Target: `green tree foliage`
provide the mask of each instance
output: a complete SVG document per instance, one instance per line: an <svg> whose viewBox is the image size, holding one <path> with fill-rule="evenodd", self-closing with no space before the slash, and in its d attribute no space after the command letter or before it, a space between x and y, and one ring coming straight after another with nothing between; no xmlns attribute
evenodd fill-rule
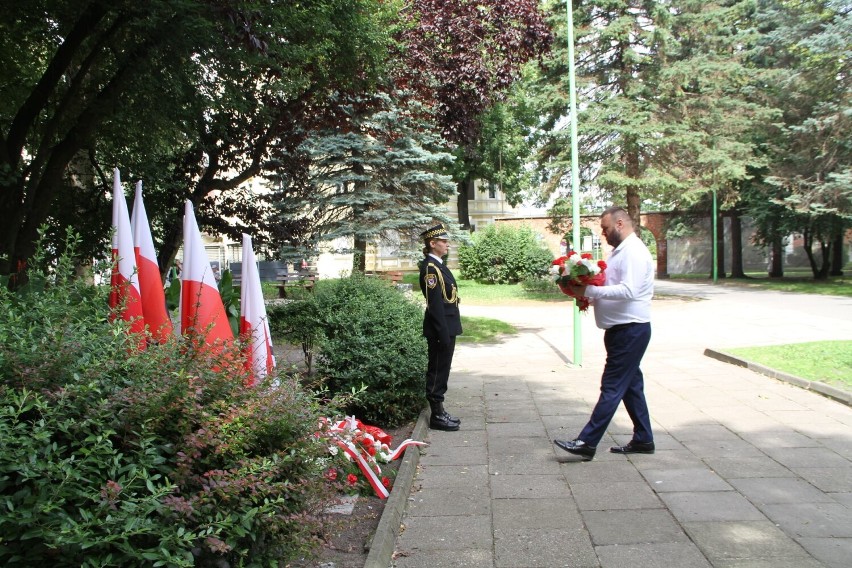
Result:
<svg viewBox="0 0 852 568"><path fill-rule="evenodd" d="M177 341L139 353L123 322L108 323L105 290L70 277L74 270L69 255L44 270L41 253L33 259L30 281L14 293L0 288L0 501L0 562L5 566L186 566L265 565L305 556L313 548L313 536L322 526L321 510L334 498L322 476L321 459L328 451L314 434L319 418L327 412L299 384L284 375L272 376L256 388L243 387L243 365L225 368L222 357L215 360L187 350ZM224 361L240 362L239 353L226 353Z"/></svg>
<svg viewBox="0 0 852 568"><path fill-rule="evenodd" d="M552 254L542 242L540 235L527 226L518 228L497 224L491 224L473 234L471 244L461 246L458 253L462 276L467 279L496 284L516 283L528 278L546 274L553 259Z"/></svg>
<svg viewBox="0 0 852 568"><path fill-rule="evenodd" d="M816 278L827 278L832 259L836 259L834 270L839 272L843 262L839 249L844 232L852 225L852 139L848 134L852 125L852 62L849 38L852 31L852 12L847 2L826 0L806 3L771 1L761 3L757 16L762 32L754 58L755 65L771 74L774 80L768 94L776 105L784 110L779 128L767 142L771 162L763 189L749 204L752 214L762 219L760 210L768 200L785 208L779 215L780 223L771 218L760 226L768 238L778 240L778 235L772 229L802 233L813 273ZM815 258L811 245L821 250L821 258Z"/></svg>
<svg viewBox="0 0 852 568"><path fill-rule="evenodd" d="M348 117L345 128L312 131L296 151L295 160L309 164L308 181L311 187L311 200L305 200L297 188L298 179L283 179L282 189L273 191L275 214L283 224L296 222L302 224L305 237L300 244L309 251L315 251L319 242L354 238L353 248L341 247L341 252L357 252L355 259L363 264L353 267L362 272L367 240L400 238L400 254L418 243L412 238L436 218L449 223L441 207L454 194L455 186L447 173L453 160L444 140L432 133L429 123L422 118L425 112L412 100L401 108L387 95L378 95L367 101L356 101L340 108ZM282 243L286 250L295 248L292 243Z"/></svg>
<svg viewBox="0 0 852 568"><path fill-rule="evenodd" d="M72 5L59 1L17 3L3 21L0 36L0 70L3 84L0 108L0 208L8 218L0 233L0 273L16 272L32 253L37 227L48 220L56 224L100 219L100 243L90 242L92 249L100 249L107 237L108 211L103 198L112 166L121 166L126 178L146 179L149 217L170 219L154 231L162 238L161 259L170 260L179 245L181 202L188 197L199 206L199 221L211 230L234 229L220 219L237 212L250 224L257 208L244 195L231 200L229 192L276 164L270 161L275 149L296 142L307 124L335 118L323 110L335 93L371 85L387 52L395 4L370 0L316 0L272 6L264 1L224 1L213 6L201 0L166 2L88 1ZM219 192L217 200L203 200L213 191Z"/></svg>
<svg viewBox="0 0 852 568"><path fill-rule="evenodd" d="M542 55L550 44L550 33L543 19L536 0L413 0L404 12L398 38L406 65L398 69L398 82L413 90L417 98L433 108L440 129L445 138L458 146L457 155L461 164L456 169L459 223L466 229L469 225L467 202L468 189L474 182L477 169L491 157L498 157L498 163L491 162L491 170L499 170L499 156L482 155L478 150L482 134L482 119L495 104L505 100L512 84L519 78L523 64Z"/></svg>

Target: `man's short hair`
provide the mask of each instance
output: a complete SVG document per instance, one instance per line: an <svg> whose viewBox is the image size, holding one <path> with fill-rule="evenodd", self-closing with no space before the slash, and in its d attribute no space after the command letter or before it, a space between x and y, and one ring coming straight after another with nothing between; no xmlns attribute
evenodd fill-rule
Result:
<svg viewBox="0 0 852 568"><path fill-rule="evenodd" d="M604 210L604 211L601 215L601 219L605 216L609 215L615 220L620 220L630 222L632 223L632 220L629 215L627 211L623 208L619 206L613 206Z"/></svg>

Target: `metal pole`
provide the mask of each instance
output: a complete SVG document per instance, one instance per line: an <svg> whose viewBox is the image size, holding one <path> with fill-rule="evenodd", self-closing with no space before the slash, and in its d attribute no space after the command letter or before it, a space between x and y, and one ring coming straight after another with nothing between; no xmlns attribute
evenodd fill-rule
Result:
<svg viewBox="0 0 852 568"><path fill-rule="evenodd" d="M717 230L718 232L717 193L715 187L712 191L712 233L713 237L712 248L712 273L713 283L717 285L718 275L718 245Z"/></svg>
<svg viewBox="0 0 852 568"><path fill-rule="evenodd" d="M572 239L575 250L580 250L579 180L579 168L577 130L577 111L574 50L573 15L572 0L566 0L567 12L567 27L569 82L570 126L571 160L572 227ZM576 300L573 307L573 325L574 349L573 360L575 366L582 366L582 345L580 312Z"/></svg>

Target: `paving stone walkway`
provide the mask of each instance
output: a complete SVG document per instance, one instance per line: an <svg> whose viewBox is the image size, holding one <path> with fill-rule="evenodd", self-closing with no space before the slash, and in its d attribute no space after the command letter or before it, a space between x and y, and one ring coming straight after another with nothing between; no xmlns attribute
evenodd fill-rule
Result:
<svg viewBox="0 0 852 568"><path fill-rule="evenodd" d="M464 420L460 432L428 432L429 447L422 453L390 566L397 568L581 568L774 568L849 567L852 556L852 407L819 394L706 356L703 350L833 339L852 340L852 299L737 290L700 284L685 285L660 281L653 309L653 337L643 365L657 448L655 455L614 455L607 447L628 442L632 426L622 406L590 463L555 448L553 438L573 439L586 421L597 397L604 356L602 338L591 314L582 318L583 366L573 366L573 322L568 305L502 307L461 306L463 315L492 317L516 324L522 332L494 345L458 346L446 407Z"/></svg>

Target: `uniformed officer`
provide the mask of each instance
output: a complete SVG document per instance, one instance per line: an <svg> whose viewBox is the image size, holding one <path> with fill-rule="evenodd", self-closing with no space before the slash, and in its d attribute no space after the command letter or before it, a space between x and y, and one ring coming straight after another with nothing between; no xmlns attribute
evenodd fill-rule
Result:
<svg viewBox="0 0 852 568"><path fill-rule="evenodd" d="M444 263L443 258L449 250L449 235L442 223L426 230L420 235L424 242L424 258L420 266L420 287L427 304L424 316L423 333L428 345L428 362L426 376L426 397L429 402L431 411L430 428L439 430L454 431L459 429L461 420L448 414L443 407L444 396L448 387L448 380L454 352L456 336L462 334L457 286L453 275Z"/></svg>

